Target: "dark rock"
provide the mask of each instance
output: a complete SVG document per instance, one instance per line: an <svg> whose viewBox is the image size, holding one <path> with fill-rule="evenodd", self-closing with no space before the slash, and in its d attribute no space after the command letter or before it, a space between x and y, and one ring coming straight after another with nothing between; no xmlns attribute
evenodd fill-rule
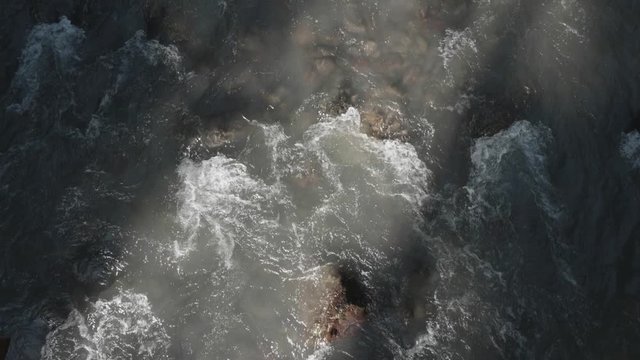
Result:
<svg viewBox="0 0 640 360"><path fill-rule="evenodd" d="M467 130L470 137L475 138L494 135L499 132L508 128L514 121L519 120L513 115L518 113L512 104L508 101L497 101L481 101L470 108L469 115L469 119L467 123Z"/></svg>
<svg viewBox="0 0 640 360"><path fill-rule="evenodd" d="M10 340L11 339L2 337L1 339L0 337L0 360L4 360L6 355L8 352L10 344Z"/></svg>
<svg viewBox="0 0 640 360"><path fill-rule="evenodd" d="M346 79L341 82L341 83L334 98L327 104L326 109L327 113L335 116L346 112L348 108L356 105L357 100L359 96L352 82Z"/></svg>
<svg viewBox="0 0 640 360"><path fill-rule="evenodd" d="M367 318L366 303L362 297L360 285L346 274L342 273L339 268L333 265L327 265L317 269L311 281L303 287L305 294L305 300L300 304L304 313L308 315L306 321L310 324L311 334L311 339L315 344L327 343L346 338L356 335Z"/></svg>

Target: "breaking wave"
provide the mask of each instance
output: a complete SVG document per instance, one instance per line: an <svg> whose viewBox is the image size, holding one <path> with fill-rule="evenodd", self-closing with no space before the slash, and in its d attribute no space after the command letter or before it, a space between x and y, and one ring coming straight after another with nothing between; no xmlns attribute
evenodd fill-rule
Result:
<svg viewBox="0 0 640 360"><path fill-rule="evenodd" d="M24 49L21 56L21 61L12 83L12 88L17 94L18 102L9 106L7 110L21 113L29 110L38 94L42 77L48 76L47 71L54 71L59 78L67 77L74 69L74 65L80 60L77 54L77 50L80 44L85 38L85 34L83 30L72 25L68 18L64 17L57 23L36 25L29 35Z"/></svg>
<svg viewBox="0 0 640 360"><path fill-rule="evenodd" d="M361 280L366 284L382 281L374 274L394 265L394 259L404 247L410 246L410 238L404 239L420 222L420 207L427 198L430 173L411 145L395 140L377 140L362 133L359 112L353 108L338 117L322 117L318 123L309 127L300 138L290 137L279 125L266 125L253 121L249 124L260 134L236 160L221 154L200 162L184 159L178 170L182 185L177 194L179 204L177 219L186 236L175 243L176 262L189 269L189 264L209 249L215 249L216 258L210 266L218 262L238 276L252 278L242 286L251 288L261 280L281 295L281 301L266 297L262 306L295 309L311 295L290 287L305 280L310 271L324 264L346 262L364 276ZM297 325L291 331L303 331L282 344L274 332L273 346L278 346L280 354L290 351L303 355L314 349L305 345L304 330ZM267 318L256 323L253 327L292 328L291 320L303 325L306 316L302 308L292 314L282 313L275 319ZM228 284L222 281L218 293L232 294L239 285L234 281ZM226 316L218 309L211 319L222 319ZM279 274L280 280L269 277L270 273ZM234 343L228 338L223 344Z"/></svg>
<svg viewBox="0 0 640 360"><path fill-rule="evenodd" d="M146 296L128 292L124 292L109 300L98 300L82 313L77 310L73 310L65 323L58 327L47 336L47 341L42 350L42 359L80 358L96 360L117 359L160 359L167 358L167 351L169 344L169 337L162 323L154 314Z"/></svg>
<svg viewBox="0 0 640 360"><path fill-rule="evenodd" d="M471 211L475 213L475 217L509 218L511 211L511 199L521 191L530 191L539 207L544 210L550 218L557 219L560 215L560 209L554 202L552 189L549 179L547 164L547 155L552 139L550 130L542 125L535 125L527 121L517 121L509 128L491 137L481 138L476 141L471 151L472 170L469 183L466 188L471 199L472 207ZM513 172L512 168L518 168L519 172Z"/></svg>

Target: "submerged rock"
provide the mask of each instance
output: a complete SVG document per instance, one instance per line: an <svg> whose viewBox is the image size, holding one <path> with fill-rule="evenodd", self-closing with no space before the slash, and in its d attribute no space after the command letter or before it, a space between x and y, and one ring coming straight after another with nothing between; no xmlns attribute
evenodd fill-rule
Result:
<svg viewBox="0 0 640 360"><path fill-rule="evenodd" d="M236 29L234 10L230 9L235 3L200 0L190 1L187 7L184 3L167 0L156 0L154 1L145 1L143 8L145 31L150 38L155 39L163 43L176 45L190 65L197 69L208 69L217 61L221 61L228 48L228 40ZM247 6L254 6L256 2L248 1Z"/></svg>
<svg viewBox="0 0 640 360"><path fill-rule="evenodd" d="M291 184L298 189L302 190L306 190L317 187L321 184L322 180L321 172L322 174L321 164L316 161L306 161L301 167L299 172L292 175L289 180Z"/></svg>

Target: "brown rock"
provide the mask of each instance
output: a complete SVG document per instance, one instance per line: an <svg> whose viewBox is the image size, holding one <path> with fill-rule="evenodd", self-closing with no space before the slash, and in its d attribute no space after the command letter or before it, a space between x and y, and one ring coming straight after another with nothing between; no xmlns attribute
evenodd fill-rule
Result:
<svg viewBox="0 0 640 360"><path fill-rule="evenodd" d="M364 53L367 57L376 58L380 57L380 52L377 43L373 41L369 40L369 41L364 42L362 49Z"/></svg>
<svg viewBox="0 0 640 360"><path fill-rule="evenodd" d="M376 106L370 109L365 110L361 112L361 130L368 135L380 139L389 139L406 140L408 136L408 132L403 128L402 121L402 114L397 110L387 107Z"/></svg>
<svg viewBox="0 0 640 360"><path fill-rule="evenodd" d="M322 339L326 342L331 342L340 338L355 335L365 320L366 315L363 308L352 304L348 304L339 309L333 317L329 319L327 325L322 334Z"/></svg>
<svg viewBox="0 0 640 360"><path fill-rule="evenodd" d="M366 320L366 310L362 307L348 302L347 295L347 290L343 282L342 277L335 266L328 265L317 269L312 281L305 286L305 300L300 305L304 307L303 311L309 315L306 321L310 322L311 341L316 344L328 343L355 335Z"/></svg>
<svg viewBox="0 0 640 360"><path fill-rule="evenodd" d="M292 36L295 44L301 47L311 46L315 40L315 36L313 32L313 28L309 24L305 23L300 23L294 28Z"/></svg>

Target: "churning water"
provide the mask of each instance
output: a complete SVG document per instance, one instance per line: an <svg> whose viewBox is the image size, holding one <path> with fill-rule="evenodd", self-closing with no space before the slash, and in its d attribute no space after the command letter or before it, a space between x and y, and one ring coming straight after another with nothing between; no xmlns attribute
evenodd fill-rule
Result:
<svg viewBox="0 0 640 360"><path fill-rule="evenodd" d="M640 357L640 63L640 6L634 2L479 0L188 1L118 2L109 5L69 0L55 6L37 3L7 6L3 36L0 137L0 335L12 337L10 359L630 359ZM348 301L366 312L356 331L331 341L318 335L325 327L318 312L335 283L334 270L339 273Z"/></svg>

